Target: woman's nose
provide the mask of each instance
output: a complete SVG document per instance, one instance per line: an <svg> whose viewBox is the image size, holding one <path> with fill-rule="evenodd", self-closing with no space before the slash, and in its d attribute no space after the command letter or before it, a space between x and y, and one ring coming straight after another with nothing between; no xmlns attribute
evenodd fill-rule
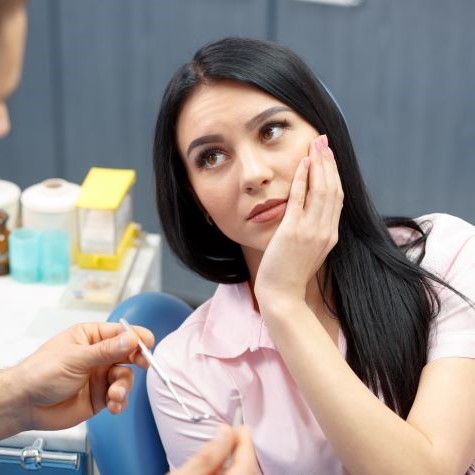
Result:
<svg viewBox="0 0 475 475"><path fill-rule="evenodd" d="M263 186L267 184L272 180L274 173L272 168L264 157L259 153L257 151L248 149L244 154L243 152L240 158L241 178L241 188L247 193L252 193L258 190Z"/></svg>

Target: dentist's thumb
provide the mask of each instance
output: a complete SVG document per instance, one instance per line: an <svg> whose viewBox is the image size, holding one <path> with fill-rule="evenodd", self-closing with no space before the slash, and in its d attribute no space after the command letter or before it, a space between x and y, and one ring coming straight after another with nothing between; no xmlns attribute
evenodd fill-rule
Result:
<svg viewBox="0 0 475 475"><path fill-rule="evenodd" d="M106 338L98 342L87 347L87 352L85 352L83 361L84 365L90 368L101 365L108 365L124 363L131 363L131 359L129 357L138 347L138 337L133 333L129 331L125 331L120 334L110 338Z"/></svg>

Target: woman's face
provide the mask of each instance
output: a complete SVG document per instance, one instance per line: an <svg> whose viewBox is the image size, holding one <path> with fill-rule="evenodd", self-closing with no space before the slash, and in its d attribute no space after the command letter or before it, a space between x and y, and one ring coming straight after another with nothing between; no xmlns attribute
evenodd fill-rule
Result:
<svg viewBox="0 0 475 475"><path fill-rule="evenodd" d="M177 141L192 187L202 206L210 216L217 227L228 237L242 246L244 252L253 250L264 251L284 214L291 184L299 161L307 155L311 141L318 135L316 130L291 109L275 98L259 90L237 82L223 81L212 84L200 86L184 105L177 124Z"/></svg>

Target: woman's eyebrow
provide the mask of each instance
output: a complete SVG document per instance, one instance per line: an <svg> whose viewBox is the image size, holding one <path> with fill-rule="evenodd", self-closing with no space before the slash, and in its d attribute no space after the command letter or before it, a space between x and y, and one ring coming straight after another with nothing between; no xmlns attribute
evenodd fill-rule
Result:
<svg viewBox="0 0 475 475"><path fill-rule="evenodd" d="M192 149L204 144L211 143L220 143L224 142L224 139L222 135L218 134L213 134L215 135L208 135L197 138L192 141L189 145L187 149L187 156L189 156Z"/></svg>
<svg viewBox="0 0 475 475"><path fill-rule="evenodd" d="M245 128L248 130L252 130L259 124L263 122L268 118L277 113L282 111L293 112L289 107L283 106L273 106L261 112L249 120L245 124ZM189 156L192 149L204 144L211 143L220 143L224 142L224 137L220 134L214 134L212 135L207 135L194 139L188 146L186 155Z"/></svg>
<svg viewBox="0 0 475 475"><path fill-rule="evenodd" d="M268 118L277 113L283 111L292 112L291 108L284 106L274 106L265 110L254 117L245 123L245 127L247 130L251 130L255 128L259 123L264 122Z"/></svg>

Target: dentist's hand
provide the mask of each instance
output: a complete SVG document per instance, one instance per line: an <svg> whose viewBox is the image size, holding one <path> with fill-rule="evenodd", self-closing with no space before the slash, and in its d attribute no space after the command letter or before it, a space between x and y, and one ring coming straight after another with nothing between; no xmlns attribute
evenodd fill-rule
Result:
<svg viewBox="0 0 475 475"><path fill-rule="evenodd" d="M261 312L265 314L266 307L279 305L285 301L304 301L308 282L313 278L324 263L327 256L338 240L338 227L343 201L343 191L333 154L328 145L327 137L323 135L316 138L311 144L308 157L304 158L298 166L291 187L285 215L265 251L258 270L254 290Z"/></svg>
<svg viewBox="0 0 475 475"><path fill-rule="evenodd" d="M230 426L222 425L220 429L219 435L214 439L209 442L186 463L178 469L170 473L169 475L257 475L261 473L258 467L251 437L250 430L245 426L241 426L234 430Z"/></svg>
<svg viewBox="0 0 475 475"><path fill-rule="evenodd" d="M17 375L17 384L21 385L20 402L24 428L29 429L33 428L54 430L73 426L91 417L107 406L112 413L119 413L126 407L128 394L133 386L133 372L131 368L116 364L134 363L146 369L147 364L139 350L137 336L130 332L125 332L119 323L88 323L74 326L59 334L47 342L18 366L7 371ZM148 347L153 347L154 337L150 331L142 327L133 328Z"/></svg>

